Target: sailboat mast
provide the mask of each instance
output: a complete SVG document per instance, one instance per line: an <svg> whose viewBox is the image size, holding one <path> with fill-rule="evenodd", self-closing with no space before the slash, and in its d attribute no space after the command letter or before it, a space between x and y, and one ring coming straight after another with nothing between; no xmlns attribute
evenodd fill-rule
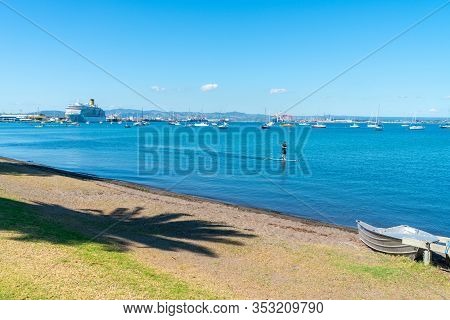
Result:
<svg viewBox="0 0 450 320"><path fill-rule="evenodd" d="M379 116L380 106L379 104L378 108L376 122L378 125L379 121Z"/></svg>

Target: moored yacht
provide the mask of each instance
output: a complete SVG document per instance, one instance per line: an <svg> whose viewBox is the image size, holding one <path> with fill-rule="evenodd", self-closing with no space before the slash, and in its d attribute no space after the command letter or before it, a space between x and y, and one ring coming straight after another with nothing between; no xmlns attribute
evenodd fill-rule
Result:
<svg viewBox="0 0 450 320"><path fill-rule="evenodd" d="M222 129L226 129L228 128L228 124L227 122L224 122L217 124L217 128Z"/></svg>
<svg viewBox="0 0 450 320"><path fill-rule="evenodd" d="M198 123L194 123L193 126L196 127L207 127L210 125L206 122L196 122Z"/></svg>
<svg viewBox="0 0 450 320"><path fill-rule="evenodd" d="M272 121L268 121L270 122L264 123L261 127L261 129L267 129L271 128L274 124Z"/></svg>
<svg viewBox="0 0 450 320"><path fill-rule="evenodd" d="M425 128L424 126L417 122L417 120L416 116L414 116L414 120L412 122L409 127L409 130L424 130Z"/></svg>
<svg viewBox="0 0 450 320"><path fill-rule="evenodd" d="M382 126L381 122L378 122L378 124L377 122L373 128L377 131L383 131L384 129L383 124Z"/></svg>
<svg viewBox="0 0 450 320"><path fill-rule="evenodd" d="M322 123L316 122L315 124L311 125L311 128L315 128L324 129L326 128L326 125Z"/></svg>
<svg viewBox="0 0 450 320"><path fill-rule="evenodd" d="M409 126L409 130L424 130L425 128L425 127L421 125L415 124L416 125L411 125Z"/></svg>

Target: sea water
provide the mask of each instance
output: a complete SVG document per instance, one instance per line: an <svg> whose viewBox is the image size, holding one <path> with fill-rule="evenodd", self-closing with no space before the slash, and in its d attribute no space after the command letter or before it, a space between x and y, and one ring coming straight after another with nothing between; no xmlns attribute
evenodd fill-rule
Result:
<svg viewBox="0 0 450 320"><path fill-rule="evenodd" d="M0 123L0 156L9 157L64 169L143 184L176 192L220 200L225 202L277 211L287 214L347 226L354 226L357 219L382 227L405 224L436 234L450 236L450 130L429 124L424 131L412 131L397 124L387 124L382 132L367 128L351 129L348 124L328 124L326 129L313 129L301 127L273 129L302 138L300 147L288 146L288 158L300 161L289 163L268 160L279 158L279 148L284 137L271 134L270 140L242 138L262 131L259 123L231 123L229 129L207 128L183 128L161 123L152 123L147 127L125 128L123 124L82 124L78 127L55 124L39 128L29 123ZM194 162L201 158L206 163ZM303 130L307 130L307 135L302 136Z"/></svg>

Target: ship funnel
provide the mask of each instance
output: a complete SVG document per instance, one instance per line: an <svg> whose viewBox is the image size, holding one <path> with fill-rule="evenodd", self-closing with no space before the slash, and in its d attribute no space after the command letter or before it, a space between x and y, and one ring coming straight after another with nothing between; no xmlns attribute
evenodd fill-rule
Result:
<svg viewBox="0 0 450 320"><path fill-rule="evenodd" d="M95 103L94 104L94 99L90 99L89 101L89 105L90 107L94 107Z"/></svg>

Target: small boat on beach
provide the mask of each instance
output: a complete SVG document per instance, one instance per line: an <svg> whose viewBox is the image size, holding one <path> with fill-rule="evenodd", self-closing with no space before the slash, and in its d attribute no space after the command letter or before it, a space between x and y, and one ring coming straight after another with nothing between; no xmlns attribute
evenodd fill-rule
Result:
<svg viewBox="0 0 450 320"><path fill-rule="evenodd" d="M361 240L364 243L373 250L389 254L406 256L412 259L418 258L424 252L421 248L403 243L403 239L411 239L426 243L434 243L439 241L439 237L437 237L424 231L404 225L397 226L389 228L377 228L361 221L357 220L358 233Z"/></svg>

